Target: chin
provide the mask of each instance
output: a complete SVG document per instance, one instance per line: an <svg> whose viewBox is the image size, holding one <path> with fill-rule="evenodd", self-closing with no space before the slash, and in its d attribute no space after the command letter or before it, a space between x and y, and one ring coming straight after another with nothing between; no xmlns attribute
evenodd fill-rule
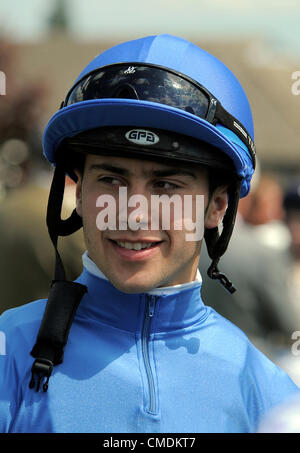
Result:
<svg viewBox="0 0 300 453"><path fill-rule="evenodd" d="M158 283L150 283L149 281L148 285L145 281L141 282L136 281L128 282L121 281L113 279L110 279L111 283L120 291L129 294L133 294L144 293L153 289L158 286Z"/></svg>

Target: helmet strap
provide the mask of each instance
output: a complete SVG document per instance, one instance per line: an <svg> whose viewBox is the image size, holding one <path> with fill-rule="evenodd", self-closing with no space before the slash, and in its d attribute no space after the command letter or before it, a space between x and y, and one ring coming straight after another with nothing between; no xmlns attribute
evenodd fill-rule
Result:
<svg viewBox="0 0 300 453"><path fill-rule="evenodd" d="M223 227L221 235L219 233L218 227L210 229L206 229L204 235L205 240L209 257L213 260L207 272L207 273L210 278L219 280L222 285L232 294L236 291L236 289L230 280L224 274L219 271L218 266L219 261L227 249L233 230L235 222L240 194L240 190L242 181L238 179L238 182L230 187L228 191L228 206L223 221Z"/></svg>
<svg viewBox="0 0 300 453"><path fill-rule="evenodd" d="M57 248L58 236L66 236L74 233L82 227L82 221L81 217L77 213L75 208L70 217L65 220L61 219L61 213L64 193L66 172L64 164L60 162L56 166L54 173L49 195L46 220L49 234L55 250L56 255L55 272L55 276L54 280L66 280L65 270Z"/></svg>
<svg viewBox="0 0 300 453"><path fill-rule="evenodd" d="M31 353L35 360L31 369L32 375L29 387L34 388L38 391L42 383L43 390L47 391L49 379L53 370L53 366L62 363L64 348L67 342L70 329L78 306L82 298L87 291L87 286L71 281L67 281L65 271L57 246L58 236L65 236L73 233L79 229L82 225L81 216L80 218L75 209L67 220L61 220L61 211L64 192L66 172L63 163L59 162L55 169L49 196L47 212L47 223L49 234L55 250L55 276L52 282L47 303L36 341Z"/></svg>

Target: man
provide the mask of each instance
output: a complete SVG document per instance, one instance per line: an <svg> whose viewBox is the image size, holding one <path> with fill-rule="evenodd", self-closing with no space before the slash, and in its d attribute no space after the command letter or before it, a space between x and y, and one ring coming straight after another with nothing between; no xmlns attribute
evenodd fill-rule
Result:
<svg viewBox="0 0 300 453"><path fill-rule="evenodd" d="M201 245L201 222L211 262L208 272L211 277L218 280L230 291L234 290L232 283L218 269L219 259L225 251L231 234L239 198L248 194L255 161L251 112L245 93L234 76L219 60L185 40L165 34L123 43L96 57L81 74L69 92L59 111L50 120L44 134L44 153L56 166L48 203L47 224L57 254L55 276L45 310L45 301L38 301L3 314L0 326L6 341L6 350L2 357L3 381L1 385L0 425L3 432L253 432L264 412L298 390L289 377L255 349L242 332L203 303L200 296L201 278L197 271ZM57 239L78 230L83 225L87 251L83 256L84 271L76 282L67 281L57 247ZM66 172L77 182L77 204L71 218L61 221L60 214ZM164 215L171 199L175 205L164 220ZM221 235L217 227L224 215ZM162 203L152 207L159 196Z"/></svg>

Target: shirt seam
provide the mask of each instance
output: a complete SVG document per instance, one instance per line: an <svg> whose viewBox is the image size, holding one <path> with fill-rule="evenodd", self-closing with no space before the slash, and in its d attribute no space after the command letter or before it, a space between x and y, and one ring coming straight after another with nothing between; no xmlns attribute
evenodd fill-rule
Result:
<svg viewBox="0 0 300 453"><path fill-rule="evenodd" d="M153 331L150 334L150 336L162 336L170 334L168 333L184 332L188 332L200 325L198 324L204 323L208 318L211 312L210 311L207 307L204 307L205 311L205 313L198 319L190 325L185 327L168 330L160 331L156 331L154 327Z"/></svg>

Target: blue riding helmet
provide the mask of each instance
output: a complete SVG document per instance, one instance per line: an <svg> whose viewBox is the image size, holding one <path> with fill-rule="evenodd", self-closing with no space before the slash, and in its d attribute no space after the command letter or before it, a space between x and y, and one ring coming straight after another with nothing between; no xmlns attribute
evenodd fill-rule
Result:
<svg viewBox="0 0 300 453"><path fill-rule="evenodd" d="M236 173L241 181L240 198L245 196L249 193L251 179L255 166L255 152L252 114L247 97L240 83L230 70L217 58L186 40L165 34L125 42L113 47L94 58L80 74L68 94L60 110L53 115L46 127L43 138L44 154L51 163L56 164L57 152L64 152L59 146L64 139L95 128L113 126L128 126L159 129L185 135L206 142L225 153L233 162Z"/></svg>

